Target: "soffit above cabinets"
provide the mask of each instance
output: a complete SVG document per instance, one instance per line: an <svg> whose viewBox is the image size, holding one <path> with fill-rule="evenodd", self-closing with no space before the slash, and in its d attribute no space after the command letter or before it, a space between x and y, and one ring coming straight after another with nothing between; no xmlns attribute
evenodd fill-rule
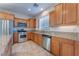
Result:
<svg viewBox="0 0 79 59"><path fill-rule="evenodd" d="M27 16L27 15L31 17L38 15L40 13L46 9L56 4L52 3L37 3L35 6L34 3L1 3L0 5L0 9L9 11L13 12L17 13L16 12ZM31 10L30 11L30 9L31 9Z"/></svg>

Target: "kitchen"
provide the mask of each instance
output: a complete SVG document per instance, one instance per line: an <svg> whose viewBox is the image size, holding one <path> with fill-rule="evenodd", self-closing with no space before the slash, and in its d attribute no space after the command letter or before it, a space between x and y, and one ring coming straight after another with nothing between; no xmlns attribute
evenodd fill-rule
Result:
<svg viewBox="0 0 79 59"><path fill-rule="evenodd" d="M0 29L1 27L0 32L0 55L3 56L79 56L79 39L78 41L79 37L79 4L77 3L13 3L11 4L0 4Z"/></svg>

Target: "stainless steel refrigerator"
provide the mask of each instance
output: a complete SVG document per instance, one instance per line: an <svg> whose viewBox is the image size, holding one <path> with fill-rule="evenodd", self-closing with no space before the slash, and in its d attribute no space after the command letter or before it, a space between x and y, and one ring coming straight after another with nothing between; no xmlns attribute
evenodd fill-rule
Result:
<svg viewBox="0 0 79 59"><path fill-rule="evenodd" d="M4 53L5 48L6 48L8 43L10 39L9 39L12 35L13 37L13 20L8 20L0 19L0 55Z"/></svg>

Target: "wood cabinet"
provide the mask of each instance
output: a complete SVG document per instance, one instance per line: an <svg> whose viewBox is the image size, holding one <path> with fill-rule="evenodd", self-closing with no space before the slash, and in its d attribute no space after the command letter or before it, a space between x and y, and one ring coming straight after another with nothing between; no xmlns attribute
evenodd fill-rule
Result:
<svg viewBox="0 0 79 59"><path fill-rule="evenodd" d="M37 42L37 44L42 46L43 40L43 38L41 34L38 34L33 32L29 32L27 35L27 39L30 40L34 41L36 44Z"/></svg>
<svg viewBox="0 0 79 59"><path fill-rule="evenodd" d="M79 20L77 22L77 18L78 20L79 18L77 14L78 14L79 14L79 13L78 8L79 10L79 4L73 3L63 3L56 5L55 10L51 13L49 13L50 21L50 25L51 27L53 23L55 25L53 26L66 25L77 25L78 22L79 24ZM54 14L55 12L55 16ZM54 13L53 14L53 12L54 12ZM51 21L51 19L52 19L52 20ZM54 19L55 19L55 20L54 21ZM78 13L77 13L77 12L78 12Z"/></svg>
<svg viewBox="0 0 79 59"><path fill-rule="evenodd" d="M75 41L74 43L75 43L74 47L75 45L75 56L79 56L79 41Z"/></svg>
<svg viewBox="0 0 79 59"><path fill-rule="evenodd" d="M28 19L24 19L26 20L27 28L31 27L30 26L30 20Z"/></svg>
<svg viewBox="0 0 79 59"><path fill-rule="evenodd" d="M31 37L31 33L29 31L27 34L26 32L27 38L26 36L27 40L31 40L30 35Z"/></svg>
<svg viewBox="0 0 79 59"><path fill-rule="evenodd" d="M34 36L34 40L37 44L42 46L43 40L43 38L41 34L39 34L35 33Z"/></svg>
<svg viewBox="0 0 79 59"><path fill-rule="evenodd" d="M26 19L16 18L15 17L14 24L15 27L18 26L18 23L25 23L25 25L27 20Z"/></svg>
<svg viewBox="0 0 79 59"><path fill-rule="evenodd" d="M49 19L49 23L51 27L56 25L56 12L54 11L52 12L50 12L49 17L50 21Z"/></svg>
<svg viewBox="0 0 79 59"><path fill-rule="evenodd" d="M32 31L30 34L30 38L33 42L34 40L34 35L35 35Z"/></svg>
<svg viewBox="0 0 79 59"><path fill-rule="evenodd" d="M27 40L31 40L34 41L34 33L32 32L28 32L27 35Z"/></svg>
<svg viewBox="0 0 79 59"><path fill-rule="evenodd" d="M73 56L74 54L74 44L73 40L66 39L62 39L61 45L59 46L61 46L60 49L60 55L63 56Z"/></svg>
<svg viewBox="0 0 79 59"><path fill-rule="evenodd" d="M19 23L26 23L27 24L27 28L36 28L36 19L27 19L15 18L14 23L15 28L18 24Z"/></svg>
<svg viewBox="0 0 79 59"><path fill-rule="evenodd" d="M67 25L70 25L77 24L77 4L73 3L65 3L67 4L63 4L63 12L65 14L61 16L63 16L63 23Z"/></svg>
<svg viewBox="0 0 79 59"><path fill-rule="evenodd" d="M77 5L77 12L78 10L77 15L78 23L79 25L79 2Z"/></svg>
<svg viewBox="0 0 79 59"><path fill-rule="evenodd" d="M52 37L51 44L51 50L52 54L56 55L60 55L60 38L56 37Z"/></svg>
<svg viewBox="0 0 79 59"><path fill-rule="evenodd" d="M16 43L18 43L19 39L19 33L18 32L14 32L13 35L13 41L14 45Z"/></svg>
<svg viewBox="0 0 79 59"><path fill-rule="evenodd" d="M4 20L14 20L14 15L9 13L4 12L0 12L0 18Z"/></svg>
<svg viewBox="0 0 79 59"><path fill-rule="evenodd" d="M58 37L52 37L51 46L51 50L52 54L56 55L60 56L58 55L65 56L74 56L74 49L75 49L74 46L74 41L69 39L62 38ZM77 53L77 49L76 52L75 53ZM77 47L77 46L76 45L76 47Z"/></svg>
<svg viewBox="0 0 79 59"><path fill-rule="evenodd" d="M59 4L55 7L56 15L56 25L61 25L62 23L62 5L64 4Z"/></svg>
<svg viewBox="0 0 79 59"><path fill-rule="evenodd" d="M36 28L36 19L29 19L29 28Z"/></svg>
<svg viewBox="0 0 79 59"><path fill-rule="evenodd" d="M58 4L55 8L55 10L49 13L49 19L50 17L49 23L50 21L50 26L58 26L62 24L62 5L64 4Z"/></svg>

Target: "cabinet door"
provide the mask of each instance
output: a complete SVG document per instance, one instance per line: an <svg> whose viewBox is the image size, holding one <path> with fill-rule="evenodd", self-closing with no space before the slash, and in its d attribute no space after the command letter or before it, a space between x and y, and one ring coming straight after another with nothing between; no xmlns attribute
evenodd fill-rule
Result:
<svg viewBox="0 0 79 59"><path fill-rule="evenodd" d="M75 41L75 56L79 56L79 41Z"/></svg>
<svg viewBox="0 0 79 59"><path fill-rule="evenodd" d="M32 27L36 28L36 20L35 18L33 24L34 26Z"/></svg>
<svg viewBox="0 0 79 59"><path fill-rule="evenodd" d="M34 42L38 43L38 34L36 33L34 33Z"/></svg>
<svg viewBox="0 0 79 59"><path fill-rule="evenodd" d="M78 23L79 25L79 2L77 5L77 11L78 13L77 12Z"/></svg>
<svg viewBox="0 0 79 59"><path fill-rule="evenodd" d="M27 40L31 40L30 36L31 38L31 33L30 32L26 33L27 35Z"/></svg>
<svg viewBox="0 0 79 59"><path fill-rule="evenodd" d="M34 41L34 33L32 32L28 32L27 35L27 39L30 40Z"/></svg>
<svg viewBox="0 0 79 59"><path fill-rule="evenodd" d="M26 19L27 28L29 28L30 24L29 26L30 22L29 19Z"/></svg>
<svg viewBox="0 0 79 59"><path fill-rule="evenodd" d="M38 34L38 38L37 43L42 46L43 40L43 38L41 34Z"/></svg>
<svg viewBox="0 0 79 59"><path fill-rule="evenodd" d="M36 19L29 19L29 27L32 28L36 28Z"/></svg>
<svg viewBox="0 0 79 59"><path fill-rule="evenodd" d="M60 53L61 56L73 56L74 54L74 47L73 40L65 39L64 38L61 42L61 46Z"/></svg>
<svg viewBox="0 0 79 59"><path fill-rule="evenodd" d="M52 12L50 12L49 15L49 23L51 27L56 25L56 12L54 11Z"/></svg>
<svg viewBox="0 0 79 59"><path fill-rule="evenodd" d="M78 23L77 22L77 4L73 3L67 3L62 7L65 8L65 20L66 18L65 23L65 24L70 25Z"/></svg>
<svg viewBox="0 0 79 59"><path fill-rule="evenodd" d="M55 8L56 12L56 23L57 25L61 25L62 23L62 4L58 4Z"/></svg>
<svg viewBox="0 0 79 59"><path fill-rule="evenodd" d="M33 26L33 21L35 20L31 19L30 20L30 28L33 28L34 24Z"/></svg>
<svg viewBox="0 0 79 59"><path fill-rule="evenodd" d="M34 43L35 41L38 45L42 46L43 40L43 38L41 34L34 33Z"/></svg>
<svg viewBox="0 0 79 59"><path fill-rule="evenodd" d="M59 55L59 54L60 50L59 52L60 46L60 38L56 37L52 37L51 46L51 52L55 55Z"/></svg>
<svg viewBox="0 0 79 59"><path fill-rule="evenodd" d="M17 17L14 21L14 25L15 27L18 26L19 19Z"/></svg>
<svg viewBox="0 0 79 59"><path fill-rule="evenodd" d="M34 33L32 32L30 32L30 38L33 42L34 40Z"/></svg>
<svg viewBox="0 0 79 59"><path fill-rule="evenodd" d="M18 43L19 39L19 34L20 33L16 32L13 34L13 43Z"/></svg>

